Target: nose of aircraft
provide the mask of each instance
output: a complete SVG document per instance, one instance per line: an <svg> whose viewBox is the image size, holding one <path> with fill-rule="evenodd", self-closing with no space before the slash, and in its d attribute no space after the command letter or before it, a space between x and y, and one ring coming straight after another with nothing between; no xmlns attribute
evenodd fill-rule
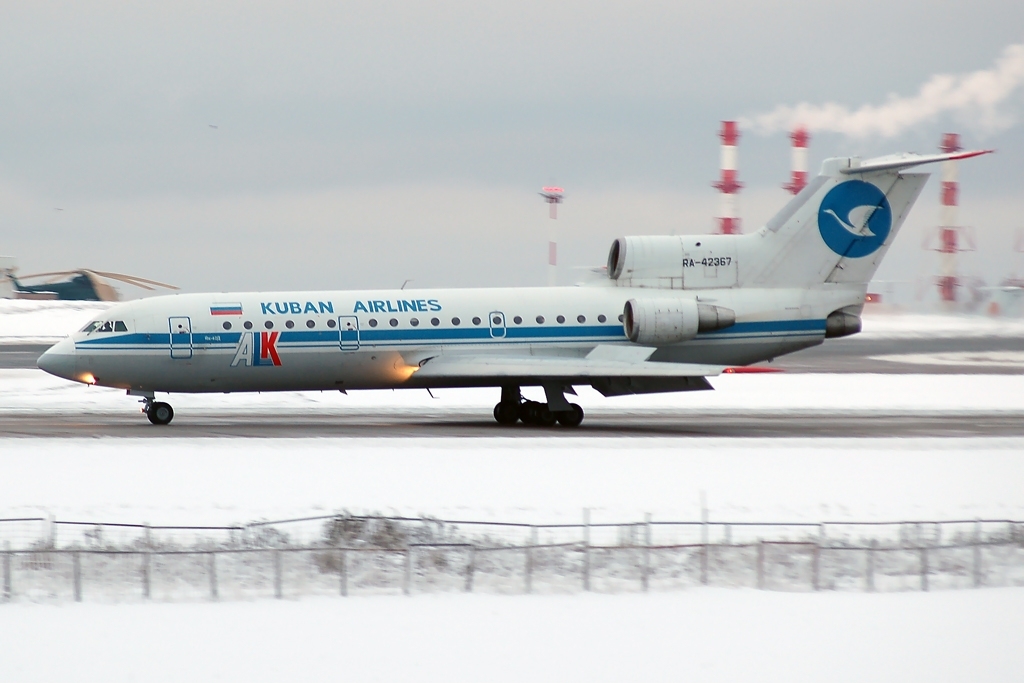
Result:
<svg viewBox="0 0 1024 683"><path fill-rule="evenodd" d="M68 337L46 351L37 361L37 366L44 371L56 376L66 379L80 381L76 375L76 355L74 341Z"/></svg>

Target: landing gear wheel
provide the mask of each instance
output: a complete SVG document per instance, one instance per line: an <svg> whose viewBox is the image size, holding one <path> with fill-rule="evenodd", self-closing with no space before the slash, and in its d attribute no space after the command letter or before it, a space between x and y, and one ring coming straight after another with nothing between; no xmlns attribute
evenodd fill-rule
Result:
<svg viewBox="0 0 1024 683"><path fill-rule="evenodd" d="M537 412L536 425L544 427L551 427L556 423L557 419L556 413L553 413L549 408L547 404L538 404L539 406Z"/></svg>
<svg viewBox="0 0 1024 683"><path fill-rule="evenodd" d="M145 411L150 422L155 425L167 425L172 421L174 414L172 407L168 403L160 402L149 403Z"/></svg>
<svg viewBox="0 0 1024 683"><path fill-rule="evenodd" d="M499 403L494 406L493 416L496 421L502 425L512 425L519 421L519 404Z"/></svg>
<svg viewBox="0 0 1024 683"><path fill-rule="evenodd" d="M531 425L535 425L539 424L540 403L533 401L524 401L519 408L519 418L524 424Z"/></svg>
<svg viewBox="0 0 1024 683"><path fill-rule="evenodd" d="M582 423L584 416L584 410L578 405L570 403L571 411L563 411L556 414L558 422L563 426L568 427L577 427Z"/></svg>

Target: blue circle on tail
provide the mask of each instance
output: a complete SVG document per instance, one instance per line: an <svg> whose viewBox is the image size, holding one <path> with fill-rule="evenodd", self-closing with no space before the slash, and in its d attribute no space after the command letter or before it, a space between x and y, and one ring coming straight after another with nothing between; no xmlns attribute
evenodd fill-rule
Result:
<svg viewBox="0 0 1024 683"><path fill-rule="evenodd" d="M876 185L858 180L852 180L841 183L828 192L818 208L818 226L822 239L831 250L844 257L857 258L872 254L882 246L889 235L892 225L892 211L886 196Z"/></svg>

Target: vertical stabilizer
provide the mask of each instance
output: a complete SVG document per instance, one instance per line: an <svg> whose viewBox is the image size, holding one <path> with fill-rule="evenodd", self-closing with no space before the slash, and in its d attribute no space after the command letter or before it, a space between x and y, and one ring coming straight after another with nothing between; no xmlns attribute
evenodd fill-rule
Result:
<svg viewBox="0 0 1024 683"><path fill-rule="evenodd" d="M945 160L951 156L963 158L984 152L973 152L954 155L900 155L861 162L859 158L833 158L823 162L821 174L810 183L756 234L748 247L745 284L770 287L807 287L826 283L867 285L899 231L928 178L928 173L904 173L905 168Z"/></svg>
<svg viewBox="0 0 1024 683"><path fill-rule="evenodd" d="M15 258L0 256L0 298L14 298L16 289L14 275L16 265Z"/></svg>

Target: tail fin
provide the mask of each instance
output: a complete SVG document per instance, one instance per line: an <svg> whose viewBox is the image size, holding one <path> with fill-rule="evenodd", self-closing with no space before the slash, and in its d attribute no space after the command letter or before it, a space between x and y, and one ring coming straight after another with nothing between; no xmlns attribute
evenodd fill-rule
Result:
<svg viewBox="0 0 1024 683"><path fill-rule="evenodd" d="M15 269L15 261L13 258L0 256L0 298L13 298L16 291L20 288L14 275Z"/></svg>
<svg viewBox="0 0 1024 683"><path fill-rule="evenodd" d="M826 283L867 284L876 271L928 179L928 173L901 173L903 169L934 162L972 157L988 152L975 151L937 155L896 155L861 162L859 158L835 158L824 161L821 173L755 235L760 239L752 241L743 284L773 287L811 286Z"/></svg>

